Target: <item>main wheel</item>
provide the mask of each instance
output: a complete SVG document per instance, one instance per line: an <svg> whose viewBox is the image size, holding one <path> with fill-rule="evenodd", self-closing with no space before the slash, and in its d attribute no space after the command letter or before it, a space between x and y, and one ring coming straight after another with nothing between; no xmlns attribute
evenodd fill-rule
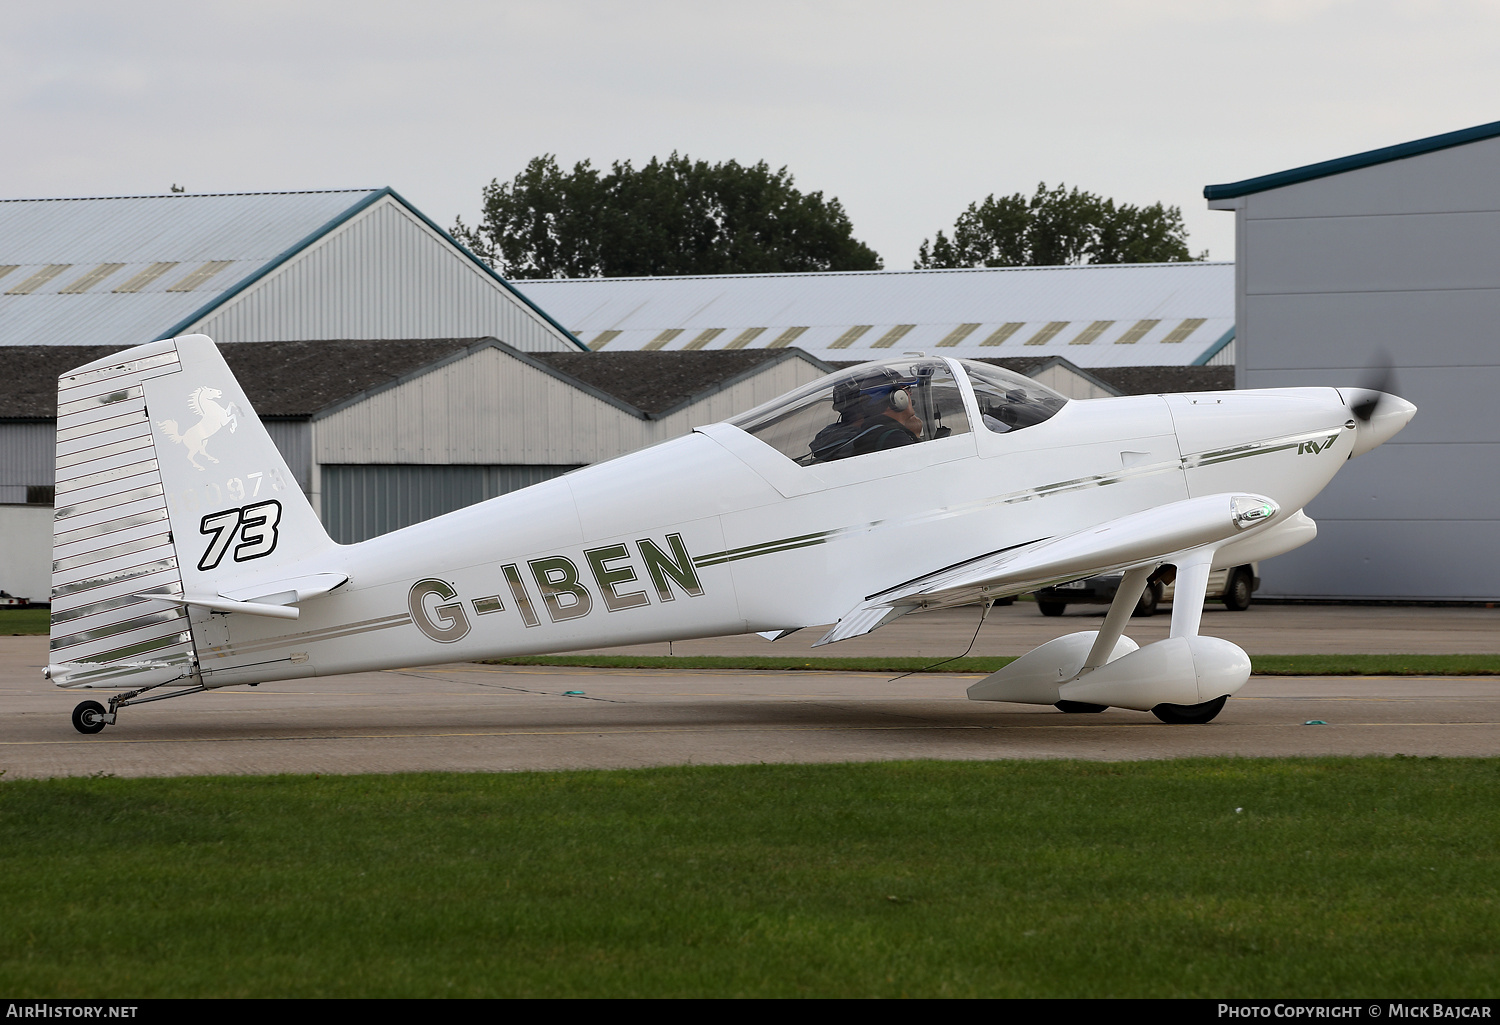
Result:
<svg viewBox="0 0 1500 1025"><path fill-rule="evenodd" d="M1227 609L1234 611L1242 611L1248 608L1251 603L1253 586L1250 569L1241 567L1232 571L1226 587L1223 600Z"/></svg>
<svg viewBox="0 0 1500 1025"><path fill-rule="evenodd" d="M1096 713L1105 711L1109 706L1084 702L1061 700L1055 703L1055 707L1065 713Z"/></svg>
<svg viewBox="0 0 1500 1025"><path fill-rule="evenodd" d="M1155 582L1148 582L1135 608L1132 612L1133 617L1149 617L1155 614L1164 589L1162 584Z"/></svg>
<svg viewBox="0 0 1500 1025"><path fill-rule="evenodd" d="M1061 602L1037 600L1037 604L1038 608L1042 615L1050 617L1057 617L1064 614L1066 607L1066 603Z"/></svg>
<svg viewBox="0 0 1500 1025"><path fill-rule="evenodd" d="M1205 724L1214 719L1224 707L1228 695L1204 703L1193 705L1158 704L1151 709L1152 714L1165 724Z"/></svg>
<svg viewBox="0 0 1500 1025"><path fill-rule="evenodd" d="M72 714L72 723L77 731L84 734L96 734L102 731L106 724L104 718L105 709L103 705L94 700L86 700L76 706Z"/></svg>

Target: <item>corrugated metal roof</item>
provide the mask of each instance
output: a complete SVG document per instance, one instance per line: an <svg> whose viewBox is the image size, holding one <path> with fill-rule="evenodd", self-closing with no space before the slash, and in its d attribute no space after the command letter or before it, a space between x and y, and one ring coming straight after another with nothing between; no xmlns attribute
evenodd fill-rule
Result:
<svg viewBox="0 0 1500 1025"><path fill-rule="evenodd" d="M957 357L1063 356L1081 367L1189 365L1234 327L1234 265L1225 261L1164 264L676 277L523 280L511 283L590 345L612 351L685 348L709 330L718 329L705 348L771 347L795 330L793 344L822 359L878 358L880 347L934 351Z"/></svg>
<svg viewBox="0 0 1500 1025"><path fill-rule="evenodd" d="M0 265L16 265L0 284L0 344L134 344L152 340L380 191L356 189L281 193L169 195L83 199L0 200ZM19 287L46 270L65 267L26 291Z"/></svg>

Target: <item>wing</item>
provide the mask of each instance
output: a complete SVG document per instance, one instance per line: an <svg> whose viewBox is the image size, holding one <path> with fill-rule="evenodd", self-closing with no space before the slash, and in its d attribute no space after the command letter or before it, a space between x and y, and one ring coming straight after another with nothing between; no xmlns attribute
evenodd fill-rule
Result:
<svg viewBox="0 0 1500 1025"><path fill-rule="evenodd" d="M862 635L912 611L957 606L1034 590L1048 584L1155 563L1171 562L1179 554L1194 549L1219 546L1269 522L1280 509L1275 502L1262 496L1224 493L1178 502L1111 520L1068 535L1038 540L973 558L879 592L854 607L815 646Z"/></svg>

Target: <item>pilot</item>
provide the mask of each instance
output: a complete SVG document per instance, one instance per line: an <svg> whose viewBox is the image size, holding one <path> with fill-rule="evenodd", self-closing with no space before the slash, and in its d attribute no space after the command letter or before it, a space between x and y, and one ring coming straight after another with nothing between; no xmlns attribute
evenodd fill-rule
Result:
<svg viewBox="0 0 1500 1025"><path fill-rule="evenodd" d="M839 382L834 389L833 404L841 419L820 431L811 444L810 450L816 461L825 462L914 444L923 438L924 424L913 408L911 389L916 382L905 380L891 368L880 367Z"/></svg>

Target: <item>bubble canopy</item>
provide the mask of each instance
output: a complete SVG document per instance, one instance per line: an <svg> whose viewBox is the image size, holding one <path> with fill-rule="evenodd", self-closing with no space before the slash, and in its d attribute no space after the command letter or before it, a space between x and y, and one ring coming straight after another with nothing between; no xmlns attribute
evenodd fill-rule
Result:
<svg viewBox="0 0 1500 1025"><path fill-rule="evenodd" d="M1001 434L1039 424L1050 418L1068 401L1064 396L1019 374L983 363L919 356L865 363L821 378L729 421L804 466L942 439L971 432L970 409L977 410L982 429ZM965 401L965 392L972 394L973 407Z"/></svg>

